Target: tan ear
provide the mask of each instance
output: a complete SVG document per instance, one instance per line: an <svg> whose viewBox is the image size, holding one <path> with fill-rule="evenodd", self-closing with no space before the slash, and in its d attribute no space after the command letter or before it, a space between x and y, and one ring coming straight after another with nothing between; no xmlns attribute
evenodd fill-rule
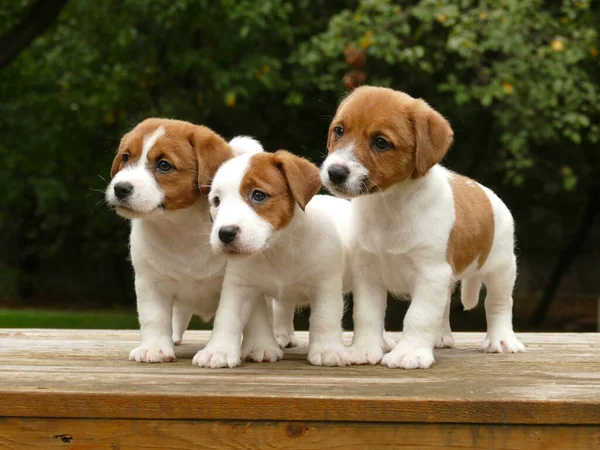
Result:
<svg viewBox="0 0 600 450"><path fill-rule="evenodd" d="M209 192L211 182L219 167L226 161L234 157L234 153L228 143L220 136L208 128L203 126L194 126L192 131L188 138L191 145L195 152L198 165L198 186L200 191L205 194Z"/></svg>
<svg viewBox="0 0 600 450"><path fill-rule="evenodd" d="M447 152L453 140L453 132L449 123L444 117L432 108L425 101L418 99L416 103L413 114L416 150L415 155L415 165L417 174L421 176L425 175L429 169L442 160L442 159Z"/></svg>
<svg viewBox="0 0 600 450"><path fill-rule="evenodd" d="M283 173L290 187L291 192L298 205L304 210L307 204L320 189L321 185L320 174L319 169L313 164L307 160L284 150L280 150L274 153L275 162Z"/></svg>
<svg viewBox="0 0 600 450"><path fill-rule="evenodd" d="M111 167L110 174L111 178L113 178L119 170L121 165L123 149L125 145L125 141L129 133L126 133L122 138L120 142L119 147L116 154Z"/></svg>

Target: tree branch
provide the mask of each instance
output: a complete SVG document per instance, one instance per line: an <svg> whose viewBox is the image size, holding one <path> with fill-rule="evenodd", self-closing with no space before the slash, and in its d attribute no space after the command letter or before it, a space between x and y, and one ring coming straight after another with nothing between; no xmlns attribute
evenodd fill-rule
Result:
<svg viewBox="0 0 600 450"><path fill-rule="evenodd" d="M31 8L28 15L24 20L5 36L0 37L0 70L7 66L39 36L50 27L66 4L68 0L38 0Z"/></svg>

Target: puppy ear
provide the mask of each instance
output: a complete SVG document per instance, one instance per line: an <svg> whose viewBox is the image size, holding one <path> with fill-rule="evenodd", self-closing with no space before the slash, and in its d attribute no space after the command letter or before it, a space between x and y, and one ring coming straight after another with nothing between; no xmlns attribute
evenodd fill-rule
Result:
<svg viewBox="0 0 600 450"><path fill-rule="evenodd" d="M188 137L189 142L195 152L198 166L198 186L201 193L206 194L210 191L210 184L219 167L226 161L234 157L234 154L231 148L223 138L208 128L203 126L194 126L192 131Z"/></svg>
<svg viewBox="0 0 600 450"><path fill-rule="evenodd" d="M413 112L414 129L416 149L415 158L415 165L417 174L421 176L425 175L429 169L442 160L442 159L447 152L453 140L453 132L449 123L444 117L432 108L425 101L418 99Z"/></svg>
<svg viewBox="0 0 600 450"><path fill-rule="evenodd" d="M113 178L119 170L121 166L122 160L122 155L124 151L125 143L126 137L127 139L128 134L125 134L122 138L120 142L119 149L118 149L114 159L113 160L112 166L110 171L110 175L112 179Z"/></svg>
<svg viewBox="0 0 600 450"><path fill-rule="evenodd" d="M320 189L321 185L320 174L319 169L313 164L307 160L284 150L280 150L274 153L275 164L279 167L287 181L294 198L303 211L307 204Z"/></svg>

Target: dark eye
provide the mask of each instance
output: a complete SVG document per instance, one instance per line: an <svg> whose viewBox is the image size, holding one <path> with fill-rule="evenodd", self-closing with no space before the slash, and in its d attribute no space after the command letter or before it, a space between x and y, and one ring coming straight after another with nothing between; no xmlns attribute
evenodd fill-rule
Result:
<svg viewBox="0 0 600 450"><path fill-rule="evenodd" d="M377 137L373 142L374 149L378 151L383 151L388 150L391 146L389 142L387 140L382 137Z"/></svg>
<svg viewBox="0 0 600 450"><path fill-rule="evenodd" d="M169 172L172 168L172 166L168 161L163 159L158 162L156 168L161 172L165 173Z"/></svg>
<svg viewBox="0 0 600 450"><path fill-rule="evenodd" d="M130 155L127 153L123 153L122 156L122 160L123 162L127 162L130 158Z"/></svg>
<svg viewBox="0 0 600 450"><path fill-rule="evenodd" d="M344 132L344 128L341 126L337 126L333 128L335 139L337 140L341 138Z"/></svg>
<svg viewBox="0 0 600 450"><path fill-rule="evenodd" d="M219 206L220 204L220 198L218 197L214 197L213 200L213 205L215 208Z"/></svg>
<svg viewBox="0 0 600 450"><path fill-rule="evenodd" d="M251 200L256 203L262 203L268 198L267 194L259 190L253 190L251 193Z"/></svg>

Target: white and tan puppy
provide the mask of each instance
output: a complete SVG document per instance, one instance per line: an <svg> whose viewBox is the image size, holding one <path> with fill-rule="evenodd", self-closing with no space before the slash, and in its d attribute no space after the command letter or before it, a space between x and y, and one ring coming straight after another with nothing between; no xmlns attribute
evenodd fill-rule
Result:
<svg viewBox="0 0 600 450"><path fill-rule="evenodd" d="M357 89L341 103L329 129L328 148L329 155L322 166L321 175L323 183L330 191L341 197L352 198L352 264L355 332L351 349L352 362L358 364L381 362L388 367L427 368L434 362L433 347L453 346L449 320L449 301L453 284L462 279L462 301L466 309L476 306L482 282L487 287L486 308L488 332L482 349L487 352L514 352L525 351L512 329L512 293L516 275L513 219L507 207L492 191L469 179L451 172L438 164L451 145L453 133L448 122L424 101L390 89L366 86ZM406 314L402 336L394 349L385 356L382 336L388 291L397 296L411 295L412 302Z"/></svg>
<svg viewBox="0 0 600 450"><path fill-rule="evenodd" d="M131 220L130 249L132 262L135 272L135 286L141 334L141 345L130 352L129 359L141 362L165 362L175 360L174 345L180 342L193 314L197 314L206 322L216 313L226 262L222 255L215 255L210 248L209 242L211 226L207 196L211 180L220 165L234 156L234 149L243 151L249 148L262 149L256 141L245 137L236 138L229 144L209 128L180 121L154 118L145 120L123 137L111 169L112 179L106 190L106 201L121 216Z"/></svg>
<svg viewBox="0 0 600 450"><path fill-rule="evenodd" d="M211 245L217 254L226 255L228 260L221 298L211 338L206 348L195 356L194 364L205 367L232 367L240 364L240 356L248 353L245 335L240 353L240 341L243 329L252 311L258 322L268 323L268 309L265 296L277 298L284 308L274 312L290 320L296 303L311 304L309 349L308 360L314 365L342 366L349 363L348 353L341 339L341 323L343 312L344 250L341 234L348 222L349 202L326 196L315 196L321 185L318 168L309 162L286 151L281 150L274 153L258 153L239 156L223 164L215 176L209 196L214 223L211 238ZM263 334L250 341L254 347L263 350L264 359L270 361L281 358L282 354L270 326L263 326ZM282 330L290 337L290 328Z"/></svg>

